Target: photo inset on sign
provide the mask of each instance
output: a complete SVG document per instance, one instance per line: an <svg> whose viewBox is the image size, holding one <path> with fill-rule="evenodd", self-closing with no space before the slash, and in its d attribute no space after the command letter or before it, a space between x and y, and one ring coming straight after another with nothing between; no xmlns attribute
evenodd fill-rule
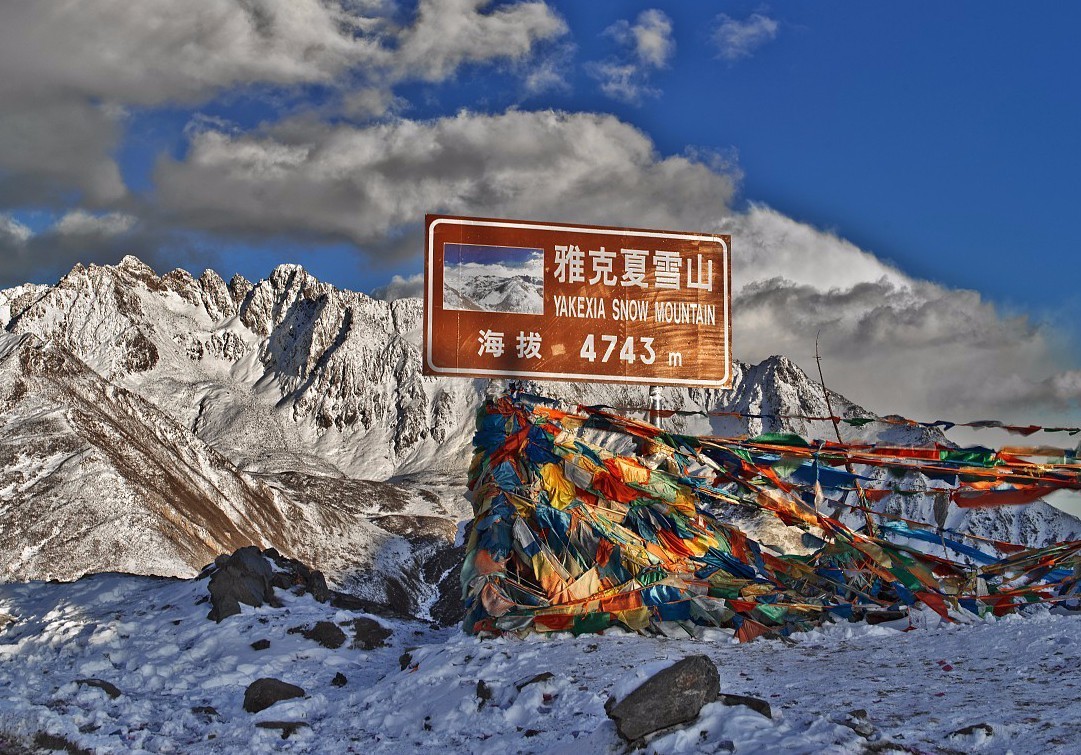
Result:
<svg viewBox="0 0 1081 755"><path fill-rule="evenodd" d="M543 250L539 248L529 248L446 243L444 247L444 272L443 309L482 311L540 315L544 313Z"/></svg>

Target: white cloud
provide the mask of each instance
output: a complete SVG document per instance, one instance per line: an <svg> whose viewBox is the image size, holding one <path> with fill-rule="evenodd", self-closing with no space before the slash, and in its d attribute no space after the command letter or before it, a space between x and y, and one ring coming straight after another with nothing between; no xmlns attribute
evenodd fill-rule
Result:
<svg viewBox="0 0 1081 755"><path fill-rule="evenodd" d="M753 207L748 213L731 217L724 228L733 234L734 344L738 358L756 361L772 354L787 354L814 375L815 340L819 333L828 386L881 413L896 412L919 418L971 419L986 416L1028 422L1043 419L1057 424L1056 415L1067 408L1077 412L1081 399L1081 378L1070 350L1063 348L1054 332L1021 316L1005 314L974 291L954 289L911 277L844 240L795 221L765 207Z"/></svg>
<svg viewBox="0 0 1081 755"><path fill-rule="evenodd" d="M7 214L0 213L0 243L4 246L20 246L30 239L33 234L30 228L13 217Z"/></svg>
<svg viewBox="0 0 1081 755"><path fill-rule="evenodd" d="M136 218L131 215L116 212L95 215L81 210L76 210L67 213L53 226L52 232L63 235L73 236L77 235L86 236L92 235L105 236L113 236L129 232L136 223Z"/></svg>
<svg viewBox="0 0 1081 755"><path fill-rule="evenodd" d="M746 19L741 21L721 13L717 18L718 26L713 36L720 57L729 61L734 61L751 56L753 52L775 38L779 30L779 22L760 13L754 13Z"/></svg>
<svg viewBox="0 0 1081 755"><path fill-rule="evenodd" d="M656 68L666 67L675 50L672 22L666 14L656 8L642 11L633 25L626 20L620 20L608 27L604 33L627 47L634 60L640 65Z"/></svg>
<svg viewBox="0 0 1081 755"><path fill-rule="evenodd" d="M607 115L512 111L496 115L465 113L428 122L401 120L361 127L304 120L281 124L261 134L235 134L207 131L194 134L185 160L162 159L155 172L156 195L164 211L179 225L252 237L282 234L351 242L381 254L390 234L412 255L415 238L402 238L399 229L419 226L426 211L514 216L639 225L677 224L693 228L716 223L734 192L734 179L688 157L658 155L651 140L638 129Z"/></svg>
<svg viewBox="0 0 1081 755"><path fill-rule="evenodd" d="M375 298L391 301L403 298L415 298L423 296L424 277L422 272L405 277L398 275L394 275L390 282L386 285L373 290L372 295Z"/></svg>
<svg viewBox="0 0 1081 755"><path fill-rule="evenodd" d="M564 21L542 2L520 2L488 10L492 0L421 0L415 23L401 34L399 47L396 54L396 67L402 77L416 76L431 81L445 80L462 64L500 58L518 61L530 54L538 41L553 39L568 32Z"/></svg>
<svg viewBox="0 0 1081 755"><path fill-rule="evenodd" d="M592 64L588 69L590 73L598 82L603 93L608 97L631 104L637 104L646 98L659 96L660 90L647 84L640 67L632 63L619 63L610 61Z"/></svg>
<svg viewBox="0 0 1081 755"><path fill-rule="evenodd" d="M648 97L657 96L660 91L650 85L650 71L666 67L675 51L672 22L667 15L656 9L648 9L638 15L635 25L621 19L604 31L624 47L623 55L590 64L586 69L599 83L603 93L612 98L634 104Z"/></svg>
<svg viewBox="0 0 1081 755"><path fill-rule="evenodd" d="M0 207L69 204L73 193L92 207L102 208L125 200L126 190L115 160L126 106L195 105L257 85L288 89L316 83L341 94L343 110L354 117L381 116L396 109L395 85L413 78L440 82L464 64L503 60L524 63L537 43L565 34L564 21L541 1L529 0L492 7L492 0L422 0L413 18L403 25L397 22L398 6L378 0L150 0L127 4L113 0L43 1L0 4L0 102Z"/></svg>

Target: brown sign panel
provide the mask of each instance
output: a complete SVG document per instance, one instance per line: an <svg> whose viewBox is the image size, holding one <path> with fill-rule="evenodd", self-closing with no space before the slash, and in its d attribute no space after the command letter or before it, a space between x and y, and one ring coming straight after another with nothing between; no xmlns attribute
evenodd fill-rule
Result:
<svg viewBox="0 0 1081 755"><path fill-rule="evenodd" d="M432 375L610 382L727 388L732 384L730 309L730 236L431 215L426 217L424 372Z"/></svg>

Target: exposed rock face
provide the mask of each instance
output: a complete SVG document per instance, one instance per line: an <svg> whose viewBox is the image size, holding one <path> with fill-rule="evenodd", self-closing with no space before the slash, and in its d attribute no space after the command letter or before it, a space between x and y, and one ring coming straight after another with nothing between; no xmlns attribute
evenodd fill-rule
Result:
<svg viewBox="0 0 1081 755"><path fill-rule="evenodd" d="M621 700L606 706L609 717L615 721L619 735L629 742L635 742L657 731L694 720L705 704L716 700L719 692L719 675L713 661L703 655L688 657L654 675Z"/></svg>

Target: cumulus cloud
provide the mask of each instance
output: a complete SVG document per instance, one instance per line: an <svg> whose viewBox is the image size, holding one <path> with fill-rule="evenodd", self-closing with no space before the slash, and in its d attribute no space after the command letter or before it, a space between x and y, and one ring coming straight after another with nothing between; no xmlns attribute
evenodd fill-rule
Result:
<svg viewBox="0 0 1081 755"><path fill-rule="evenodd" d="M733 234L734 346L737 357L755 362L772 354L786 354L814 375L815 340L819 333L828 386L877 411L901 413L916 417L979 418L983 415L1026 422L1041 418L1055 425L1058 412L1078 409L1081 398L1081 374L1053 331L1022 316L1005 313L973 291L954 289L911 277L840 238L795 221L765 207L757 207L729 219L724 228Z"/></svg>
<svg viewBox="0 0 1081 755"><path fill-rule="evenodd" d="M409 24L396 22L397 5L379 0L193 0L143 0L136 4L97 0L74 3L44 0L30 3L6 3L0 11L0 85L0 206L64 205L75 193L80 201L98 209L122 200L127 193L113 157L122 132L125 108L202 104L221 94L256 85L287 88L316 84L341 91L343 110L353 115L380 115L394 109L393 86L408 79L443 80L463 64L497 60L523 61L536 43L565 34L565 23L541 1L529 0L492 7L492 0L422 0Z"/></svg>
<svg viewBox="0 0 1081 755"><path fill-rule="evenodd" d="M484 12L492 5L491 0L421 0L415 23L401 34L395 65L401 77L415 76L432 81L444 80L463 64L499 58L518 60L530 54L537 42L562 36L567 30L566 23L542 2L521 2Z"/></svg>
<svg viewBox="0 0 1081 755"><path fill-rule="evenodd" d="M759 48L775 38L779 30L778 21L759 13L754 13L744 20L739 20L722 13L717 18L718 25L713 35L714 42L717 47L719 57L730 62L749 57Z"/></svg>
<svg viewBox="0 0 1081 755"><path fill-rule="evenodd" d="M400 120L361 127L300 120L277 125L260 134L234 134L210 130L194 134L185 160L162 159L154 174L161 211L183 226L244 236L288 235L352 243L385 257L388 234L409 254L417 252L417 236L401 237L401 228L419 228L426 211L641 225L671 225L694 228L716 224L736 189L734 177L713 171L708 164L683 156L661 157L646 134L610 115L512 111L497 115L464 113L427 122Z"/></svg>
<svg viewBox="0 0 1081 755"><path fill-rule="evenodd" d="M621 55L591 64L587 70L598 82L603 93L612 98L634 104L645 98L658 95L659 91L650 85L650 72L667 66L675 50L671 19L659 9L649 9L641 12L633 25L626 20L621 20L606 29L604 33L617 41L624 48Z"/></svg>
<svg viewBox="0 0 1081 755"><path fill-rule="evenodd" d="M675 43L672 35L673 29L670 18L659 9L649 9L640 13L635 24L631 25L626 20L622 20L608 28L608 33L618 40L631 46L634 56L639 63L656 68L666 67L675 50Z"/></svg>
<svg viewBox="0 0 1081 755"><path fill-rule="evenodd" d="M408 276L394 275L389 283L372 291L372 297L390 301L405 298L418 298L423 296L424 288L424 277L422 272Z"/></svg>

